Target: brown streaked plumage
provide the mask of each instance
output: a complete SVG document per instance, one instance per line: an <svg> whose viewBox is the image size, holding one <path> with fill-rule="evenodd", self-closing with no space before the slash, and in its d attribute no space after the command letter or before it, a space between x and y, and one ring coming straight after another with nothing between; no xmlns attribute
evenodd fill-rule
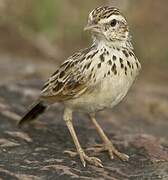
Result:
<svg viewBox="0 0 168 180"><path fill-rule="evenodd" d="M91 72L90 72L86 74L83 72L90 67L91 63L91 58L93 58L97 52L98 51L94 51L91 53L87 50L91 50L93 48L89 48L75 54L66 61L61 65L58 72L53 74L49 79L44 86L42 90L41 96L42 98L46 98L53 97L54 95L55 100L62 101L67 100L72 98L76 98L87 90L89 81L90 80L89 78L91 74ZM85 60L85 62L81 62L81 60Z"/></svg>
<svg viewBox="0 0 168 180"><path fill-rule="evenodd" d="M113 107L119 103L125 96L133 83L141 68L141 66L133 51L133 45L132 47L127 21L117 8L105 6L107 7L100 7L95 9L89 14L88 23L85 29L91 31L93 40L93 45L76 53L65 61L51 76L45 84L39 97L37 102L27 114L20 120L19 125L21 126L25 123L31 121L44 111L48 106L56 102L64 103L64 113L63 118L65 121L74 142L78 154L83 165L86 166L86 162L87 162L96 166L103 167L101 160L95 157L89 157L82 148L79 142L72 123L72 115L73 111L81 111L88 114L103 142L103 145L92 149L97 152L103 151L107 151L111 159L113 159L115 155L124 161L129 159L127 155L119 152L105 134L95 118L95 113L98 111ZM70 154L73 152L65 151Z"/></svg>

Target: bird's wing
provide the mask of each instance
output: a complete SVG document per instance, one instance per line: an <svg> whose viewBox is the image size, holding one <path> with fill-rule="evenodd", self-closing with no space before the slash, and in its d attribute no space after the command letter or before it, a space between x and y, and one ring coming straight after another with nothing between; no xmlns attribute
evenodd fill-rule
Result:
<svg viewBox="0 0 168 180"><path fill-rule="evenodd" d="M81 95L84 93L94 85L91 81L91 77L93 73L91 70L88 70L91 64L92 59L94 55L95 55L97 51L93 50L94 51L90 51L94 48L92 47L89 48L75 54L66 60L55 73L51 75L51 76L45 84L42 90L41 97L44 98L53 98L57 100L58 101L62 101L79 97Z"/></svg>

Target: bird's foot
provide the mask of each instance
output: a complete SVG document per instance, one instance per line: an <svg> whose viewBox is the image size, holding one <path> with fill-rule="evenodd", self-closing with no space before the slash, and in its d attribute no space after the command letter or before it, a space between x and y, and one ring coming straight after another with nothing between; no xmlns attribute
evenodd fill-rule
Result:
<svg viewBox="0 0 168 180"><path fill-rule="evenodd" d="M69 155L71 157L75 157L79 154L78 153L73 151L67 150L65 150L64 153Z"/></svg>
<svg viewBox="0 0 168 180"><path fill-rule="evenodd" d="M84 154L86 153L82 150L81 149L79 153L75 152L67 150L63 152L66 153L70 155L70 157L74 157L78 155L79 154L80 158L81 161L84 167L86 167L86 162L90 163L92 165L99 167L103 167L102 162L101 160L95 157L89 157L88 155Z"/></svg>
<svg viewBox="0 0 168 180"><path fill-rule="evenodd" d="M93 147L85 149L87 150L85 151L91 151L97 154L101 152L108 151L109 155L111 159L114 159L114 155L115 155L120 158L120 159L124 161L128 161L129 157L129 156L125 154L118 151L110 141L109 141L104 144L97 144Z"/></svg>

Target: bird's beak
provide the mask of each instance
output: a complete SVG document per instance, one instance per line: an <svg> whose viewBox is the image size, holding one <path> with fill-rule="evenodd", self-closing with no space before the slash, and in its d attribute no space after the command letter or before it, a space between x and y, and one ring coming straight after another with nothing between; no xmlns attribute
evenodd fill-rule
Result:
<svg viewBox="0 0 168 180"><path fill-rule="evenodd" d="M84 27L84 31L88 31L99 32L100 27L98 25L94 24L88 24Z"/></svg>

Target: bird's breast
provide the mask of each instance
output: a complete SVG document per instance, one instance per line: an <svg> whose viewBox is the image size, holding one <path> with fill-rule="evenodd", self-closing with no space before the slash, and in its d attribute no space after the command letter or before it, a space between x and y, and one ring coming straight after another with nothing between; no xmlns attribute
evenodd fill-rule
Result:
<svg viewBox="0 0 168 180"><path fill-rule="evenodd" d="M116 105L124 98L131 86L139 72L140 65L137 59L134 54L125 49L117 50L117 49L107 53L110 50L106 50L105 52L98 54L94 58L89 68L86 72L92 71L89 69L93 69L93 75L89 76L91 77L90 82L94 84L90 85L92 88L79 97L75 99L69 101L65 104L76 110L89 112L93 112L105 109L106 108L111 108Z"/></svg>
<svg viewBox="0 0 168 180"><path fill-rule="evenodd" d="M126 76L121 76L117 78L112 77L108 77L105 79L100 83L91 91L87 93L76 99L72 100L71 100L66 104L75 110L80 111L89 112L93 112L102 110L106 108L111 108L116 105L124 98L127 93L133 82L133 79L127 78L124 77Z"/></svg>

